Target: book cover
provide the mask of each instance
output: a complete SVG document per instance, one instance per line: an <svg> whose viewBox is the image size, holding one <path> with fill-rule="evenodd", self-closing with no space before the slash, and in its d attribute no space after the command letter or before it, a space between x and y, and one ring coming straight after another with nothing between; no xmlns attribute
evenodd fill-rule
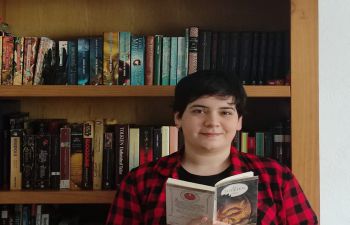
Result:
<svg viewBox="0 0 350 225"><path fill-rule="evenodd" d="M92 37L94 38L90 38L90 84L92 85L96 85L103 84L102 75L102 67L103 45L103 41L102 37Z"/></svg>
<svg viewBox="0 0 350 225"><path fill-rule="evenodd" d="M78 52L77 45L77 40L69 40L68 42L67 51L68 49L67 68L67 84L70 85L76 85L77 83L77 50Z"/></svg>
<svg viewBox="0 0 350 225"><path fill-rule="evenodd" d="M153 160L156 161L160 158L162 157L162 136L161 127L154 127L153 132Z"/></svg>
<svg viewBox="0 0 350 225"><path fill-rule="evenodd" d="M146 38L145 63L145 85L153 85L154 71L154 50L155 52L154 36L147 36Z"/></svg>
<svg viewBox="0 0 350 225"><path fill-rule="evenodd" d="M60 138L59 133L55 133L57 134L49 134L51 135L50 158L50 186L52 190L59 190L60 188L60 176L61 178L60 171Z"/></svg>
<svg viewBox="0 0 350 225"><path fill-rule="evenodd" d="M21 129L14 129L10 131L10 166L10 190L21 190L22 186L22 167L21 162L22 142L23 130Z"/></svg>
<svg viewBox="0 0 350 225"><path fill-rule="evenodd" d="M185 67L186 61L186 54L187 54L185 46L186 42L184 37L178 37L177 60L177 67L176 76L177 74L176 80L177 84L183 77L187 76L187 71Z"/></svg>
<svg viewBox="0 0 350 225"><path fill-rule="evenodd" d="M177 63L178 51L178 38L176 37L171 37L171 41L170 56L170 84L171 86L175 86L177 83L177 67L178 61Z"/></svg>
<svg viewBox="0 0 350 225"><path fill-rule="evenodd" d="M206 31L200 30L199 33L198 53L198 70L204 71L209 70L210 70L210 66L211 48L211 44L212 34L210 31Z"/></svg>
<svg viewBox="0 0 350 225"><path fill-rule="evenodd" d="M131 48L130 50L131 33L129 32L120 32L119 34L120 38L119 42L120 50L119 59L119 63L118 74L119 72L117 83L119 85L130 85L130 74Z"/></svg>
<svg viewBox="0 0 350 225"><path fill-rule="evenodd" d="M153 84L156 85L161 85L161 68L162 50L162 42L163 36L161 35L155 35L155 41L154 59L154 75Z"/></svg>
<svg viewBox="0 0 350 225"><path fill-rule="evenodd" d="M229 56L228 63L229 63L228 68L229 72L238 77L239 76L240 56L240 32L231 32L229 38L229 49L228 58Z"/></svg>
<svg viewBox="0 0 350 225"><path fill-rule="evenodd" d="M131 85L134 86L144 85L145 67L145 59L144 61L145 53L145 37L143 36L132 36L131 39Z"/></svg>
<svg viewBox="0 0 350 225"><path fill-rule="evenodd" d="M68 49L68 41L58 41L58 49L56 69L55 79L54 84L64 85L67 84L67 69Z"/></svg>
<svg viewBox="0 0 350 225"><path fill-rule="evenodd" d="M258 58L258 78L257 78L259 86L260 85L262 85L266 83L266 75L267 77L266 70L266 66L267 48L267 32L261 32L260 37L259 53Z"/></svg>
<svg viewBox="0 0 350 225"><path fill-rule="evenodd" d="M115 158L114 143L114 132L108 131L108 130L104 133L103 148L103 158L102 179L102 189L104 190L108 190L113 189L115 180Z"/></svg>
<svg viewBox="0 0 350 225"><path fill-rule="evenodd" d="M85 85L89 84L90 74L90 55L89 57L90 51L90 43L88 38L79 38L78 41L78 49L77 53L78 53L77 67L78 67L77 71L78 79L78 85Z"/></svg>
<svg viewBox="0 0 350 225"><path fill-rule="evenodd" d="M93 188L93 147L94 127L94 121L85 121L83 125L83 161L82 182L82 188L85 189L89 189L89 190Z"/></svg>
<svg viewBox="0 0 350 225"><path fill-rule="evenodd" d="M247 172L241 174L230 176L216 183L215 187L169 178L168 179L166 185L166 198L167 224L186 224L193 219L206 215L209 219L208 224L212 224L216 220L229 224L252 225L257 224L257 207L258 181L258 177L253 175L253 172Z"/></svg>
<svg viewBox="0 0 350 225"><path fill-rule="evenodd" d="M37 55L34 78L33 83L35 85L39 85L44 83L44 80L43 73L46 67L46 69L50 69L51 63L52 63L54 59L53 54L55 43L54 41L46 37L41 37L40 40L39 49ZM52 75L52 74L48 72L47 75Z"/></svg>
<svg viewBox="0 0 350 225"><path fill-rule="evenodd" d="M106 85L111 85L115 84L116 80L118 80L118 73L119 51L119 32L106 32L105 31L103 41L104 39L103 48L103 84Z"/></svg>
<svg viewBox="0 0 350 225"><path fill-rule="evenodd" d="M161 82L162 86L166 86L170 84L170 58L171 42L171 38L169 37L163 37L162 54L162 59L161 78Z"/></svg>
<svg viewBox="0 0 350 225"><path fill-rule="evenodd" d="M227 32L219 32L218 37L218 43L217 62L217 69L218 71L222 71L224 72L228 70L229 62L228 63L229 49L229 33Z"/></svg>
<svg viewBox="0 0 350 225"><path fill-rule="evenodd" d="M12 85L13 83L13 67L14 47L14 37L10 36L3 36L2 45L2 59L1 78L1 84L4 85Z"/></svg>
<svg viewBox="0 0 350 225"><path fill-rule="evenodd" d="M162 138L162 142L161 140L162 145L162 149L161 154L162 157L169 155L170 151L169 146L169 134L170 130L169 126L162 126L161 128Z"/></svg>
<svg viewBox="0 0 350 225"><path fill-rule="evenodd" d="M260 36L261 32L254 32L253 36L253 40L252 55L250 78L250 82L252 85L256 85L259 83L258 80L258 66L259 52L260 40Z"/></svg>
<svg viewBox="0 0 350 225"><path fill-rule="evenodd" d="M22 85L23 73L23 60L24 42L24 37L15 37L14 42L15 46L14 47L14 54L13 67L14 71L13 80L13 85Z"/></svg>
<svg viewBox="0 0 350 225"><path fill-rule="evenodd" d="M139 143L140 137L140 129L138 128L130 128L129 139L129 171L138 166L139 166L139 147L140 141Z"/></svg>
<svg viewBox="0 0 350 225"><path fill-rule="evenodd" d="M210 69L212 71L216 71L217 67L217 56L218 40L218 32L214 31L215 32L212 32L211 48L211 52Z"/></svg>

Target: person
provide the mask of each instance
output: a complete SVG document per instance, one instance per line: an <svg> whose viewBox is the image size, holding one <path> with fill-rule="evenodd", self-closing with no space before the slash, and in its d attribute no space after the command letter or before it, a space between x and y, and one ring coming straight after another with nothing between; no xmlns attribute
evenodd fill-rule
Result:
<svg viewBox="0 0 350 225"><path fill-rule="evenodd" d="M317 218L296 179L288 168L271 159L258 157L252 154L241 153L231 146L232 141L237 131L242 128L242 122L246 101L246 94L240 80L228 74L216 72L197 72L185 77L176 85L173 109L175 124L183 133L184 147L177 152L153 162L142 165L129 172L120 185L110 209L106 223L107 225L124 224L166 224L165 185L168 177L180 179L213 186L216 182L225 177L243 172L252 171L259 177L258 192L258 224L269 225L274 224L278 225L285 224L318 224ZM206 224L208 219L204 216L194 220L190 224ZM223 224L218 221L213 224Z"/></svg>

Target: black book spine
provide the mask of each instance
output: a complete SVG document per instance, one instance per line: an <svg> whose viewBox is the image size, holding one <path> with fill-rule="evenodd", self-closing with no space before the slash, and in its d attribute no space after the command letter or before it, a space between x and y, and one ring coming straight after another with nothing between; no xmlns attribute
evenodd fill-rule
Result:
<svg viewBox="0 0 350 225"><path fill-rule="evenodd" d="M228 51L229 47L228 34L227 32L220 32L219 35L218 43L217 68L218 71L228 71Z"/></svg>
<svg viewBox="0 0 350 225"><path fill-rule="evenodd" d="M244 85L249 84L250 84L250 77L251 67L252 53L253 33L251 32L243 32L241 35L241 52L240 57L241 61L240 62L240 76L241 80Z"/></svg>
<svg viewBox="0 0 350 225"><path fill-rule="evenodd" d="M153 150L154 152L153 157L155 161L161 158L162 150L162 137L161 128L157 127L153 129Z"/></svg>
<svg viewBox="0 0 350 225"><path fill-rule="evenodd" d="M67 84L67 68L68 48L68 41L59 41L57 45L58 47L58 54L55 55L57 56L56 63L56 70L55 79L54 83L56 84L63 85Z"/></svg>
<svg viewBox="0 0 350 225"><path fill-rule="evenodd" d="M34 175L35 179L35 183L34 185L35 189L49 189L50 187L50 156L51 140L51 136L49 135L37 135L35 138L35 171Z"/></svg>
<svg viewBox="0 0 350 225"><path fill-rule="evenodd" d="M83 128L83 160L82 181L82 188L90 190L93 186L93 145L94 125L93 121L89 121L84 123Z"/></svg>
<svg viewBox="0 0 350 225"><path fill-rule="evenodd" d="M199 46L198 53L198 62L197 69L201 71L210 70L210 66L211 48L211 32L209 31L204 31L200 30L199 33L199 39L198 48Z"/></svg>
<svg viewBox="0 0 350 225"><path fill-rule="evenodd" d="M0 149L1 153L0 162L1 162L0 167L1 168L0 171L1 172L0 177L0 189L3 190L9 190L10 186L10 133L7 129L2 132L3 136L2 134L1 151Z"/></svg>
<svg viewBox="0 0 350 225"><path fill-rule="evenodd" d="M23 151L22 158L22 189L33 189L34 187L34 176L35 156L35 150L34 145L35 141L35 137L34 135L30 135L24 134L23 137L23 146L22 153Z"/></svg>
<svg viewBox="0 0 350 225"><path fill-rule="evenodd" d="M252 57L251 71L251 75L250 80L252 85L256 85L259 83L258 80L258 64L259 54L260 36L260 32L254 32L253 42Z"/></svg>
<svg viewBox="0 0 350 225"><path fill-rule="evenodd" d="M117 165L116 170L116 186L120 185L121 182L124 177L128 172L129 160L129 125L121 124L120 125L116 125L115 134L116 145L115 143L116 151L116 161Z"/></svg>
<svg viewBox="0 0 350 225"><path fill-rule="evenodd" d="M102 189L104 190L108 190L113 189L114 185L114 179L115 166L114 168L115 162L115 158L113 146L113 139L114 133L112 132L105 132L104 136L103 159L102 181Z"/></svg>
<svg viewBox="0 0 350 225"><path fill-rule="evenodd" d="M266 64L266 79L268 83L272 80L273 80L273 65L274 57L275 39L275 32L269 32L268 35L267 49Z"/></svg>
<svg viewBox="0 0 350 225"><path fill-rule="evenodd" d="M262 32L261 35L259 50L258 69L258 84L263 85L261 84L266 84L266 66L267 48L267 32Z"/></svg>
<svg viewBox="0 0 350 225"><path fill-rule="evenodd" d="M210 66L210 70L212 71L216 71L217 69L217 62L218 40L218 32L212 32L211 48Z"/></svg>
<svg viewBox="0 0 350 225"><path fill-rule="evenodd" d="M51 135L51 152L50 156L51 164L51 175L50 179L51 189L55 189L56 190L60 189L60 140L58 135Z"/></svg>
<svg viewBox="0 0 350 225"><path fill-rule="evenodd" d="M232 32L230 33L229 44L229 72L234 75L237 76L239 76L239 72L240 54L240 33L238 32Z"/></svg>
<svg viewBox="0 0 350 225"><path fill-rule="evenodd" d="M282 50L283 46L281 45L283 44L282 41L283 35L282 37L282 32L276 32L275 35L275 43L273 57L273 63L272 68L273 66L272 72L273 80L283 80L281 65L282 61Z"/></svg>

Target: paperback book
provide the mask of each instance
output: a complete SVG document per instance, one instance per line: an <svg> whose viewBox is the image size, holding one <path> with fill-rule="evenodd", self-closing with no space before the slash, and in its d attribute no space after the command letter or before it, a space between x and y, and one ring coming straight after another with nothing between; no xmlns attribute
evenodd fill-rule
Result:
<svg viewBox="0 0 350 225"><path fill-rule="evenodd" d="M217 182L214 187L180 180L171 178L168 178L166 186L166 206L167 224L188 224L191 220L204 216L208 216L208 224L212 224L216 220L229 224L252 225L257 224L257 204L258 182L258 176L254 176L252 171L240 174L231 176Z"/></svg>

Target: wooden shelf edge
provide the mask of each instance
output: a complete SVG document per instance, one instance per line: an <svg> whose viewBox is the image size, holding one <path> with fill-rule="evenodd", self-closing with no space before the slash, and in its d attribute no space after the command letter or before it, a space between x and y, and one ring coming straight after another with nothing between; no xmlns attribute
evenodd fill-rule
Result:
<svg viewBox="0 0 350 225"><path fill-rule="evenodd" d="M0 98L15 98L38 97L170 97L174 95L174 86L78 86L74 85L70 86L60 85L40 85L36 86L0 86ZM248 97L290 97L290 86L251 86L249 85L245 87Z"/></svg>
<svg viewBox="0 0 350 225"><path fill-rule="evenodd" d="M0 191L0 204L111 204L114 197L116 191L115 190L111 191Z"/></svg>

